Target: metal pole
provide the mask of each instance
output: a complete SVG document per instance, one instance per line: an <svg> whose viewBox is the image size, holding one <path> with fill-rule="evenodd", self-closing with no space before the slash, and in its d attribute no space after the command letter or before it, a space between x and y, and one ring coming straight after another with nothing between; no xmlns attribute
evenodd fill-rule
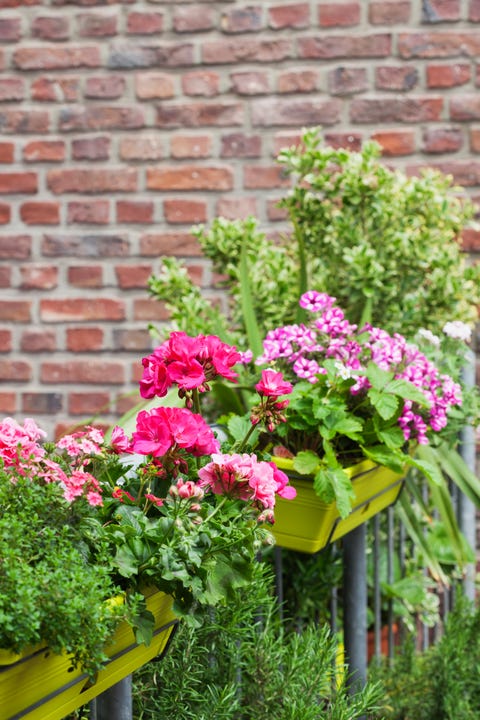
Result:
<svg viewBox="0 0 480 720"><path fill-rule="evenodd" d="M90 708L92 720L133 720L132 691L132 676L129 675L95 698L90 704Z"/></svg>
<svg viewBox="0 0 480 720"><path fill-rule="evenodd" d="M343 537L344 599L344 640L346 660L349 666L349 671L351 676L349 684L352 689L364 686L367 678L367 574L366 551L366 524L364 523Z"/></svg>

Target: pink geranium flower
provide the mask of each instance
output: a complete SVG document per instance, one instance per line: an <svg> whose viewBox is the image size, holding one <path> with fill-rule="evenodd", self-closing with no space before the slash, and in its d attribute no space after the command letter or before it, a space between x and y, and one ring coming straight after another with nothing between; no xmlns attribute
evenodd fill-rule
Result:
<svg viewBox="0 0 480 720"><path fill-rule="evenodd" d="M219 448L219 444L210 428L201 417L185 408L165 407L161 407L148 411L141 411L137 417L136 431L132 434L132 448L134 452L155 457L162 457L175 448L180 448L196 456L200 456L216 452Z"/></svg>
<svg viewBox="0 0 480 720"><path fill-rule="evenodd" d="M283 379L283 374L272 369L268 368L263 370L261 375L261 379L255 386L255 388L260 395L277 398L279 396L291 393L293 387L291 383Z"/></svg>

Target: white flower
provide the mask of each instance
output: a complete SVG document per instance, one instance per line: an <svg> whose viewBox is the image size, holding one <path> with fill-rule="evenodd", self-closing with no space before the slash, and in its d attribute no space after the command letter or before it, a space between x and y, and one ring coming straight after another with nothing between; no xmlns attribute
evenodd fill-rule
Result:
<svg viewBox="0 0 480 720"><path fill-rule="evenodd" d="M439 337L434 334L429 330L424 328L420 328L417 333L417 335L430 343L435 347L439 347L441 342Z"/></svg>
<svg viewBox="0 0 480 720"><path fill-rule="evenodd" d="M466 324L461 321L457 320L455 321L449 321L445 324L443 328L443 332L449 337L456 339L462 340L466 342L470 342L472 335L472 331L470 327Z"/></svg>
<svg viewBox="0 0 480 720"><path fill-rule="evenodd" d="M340 361L336 361L338 362L335 362L335 368L337 369L338 373L337 373L340 378L344 379L348 379L352 377L352 373L351 369L342 364Z"/></svg>

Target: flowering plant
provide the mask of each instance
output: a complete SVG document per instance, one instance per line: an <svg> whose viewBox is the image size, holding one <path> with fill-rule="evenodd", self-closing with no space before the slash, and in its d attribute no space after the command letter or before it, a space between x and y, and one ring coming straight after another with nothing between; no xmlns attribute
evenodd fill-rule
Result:
<svg viewBox="0 0 480 720"><path fill-rule="evenodd" d="M257 360L257 364L266 364L284 372L294 385L286 411L286 422L274 428L273 453L294 456L294 469L301 474L314 473L314 485L318 494L328 502L336 500L340 514L345 517L351 509L353 489L345 467L366 458L401 473L408 465L416 467L433 480L437 481L436 470L432 465L413 456L415 446L428 444L447 427L450 411L462 403L460 386L447 374L443 373L415 346L398 333L392 335L369 324L359 327L349 322L333 297L316 291L310 291L301 296L300 305L310 316L310 321L276 328L268 332L263 343L263 353Z"/></svg>
<svg viewBox="0 0 480 720"><path fill-rule="evenodd" d="M294 498L295 491L288 483L288 478L271 462L251 453L249 440L263 424L281 423L281 404L266 381L259 383L260 402L254 422L246 429L244 441L221 442L200 413L200 397L209 391L209 383L219 378L233 381L237 378L233 367L241 358L235 349L213 336L190 337L181 332L175 333L144 360L140 391L144 398L164 397L175 388L185 407L163 405L139 411L131 437L117 425L108 437L101 430L90 427L62 438L56 443L41 443L44 434L30 418L21 425L9 417L0 423L0 455L4 468L0 484L18 497L18 506L26 486L44 493L44 503L50 503L53 491L62 510L56 521L72 528L72 536L82 551L78 561L89 573L100 568L106 598L114 591L126 593L126 613L137 630L137 640L148 640L152 627L139 599L139 591L152 584L174 598L177 613L193 616L196 604L213 605L225 601L233 589L249 582L252 568L262 544L273 542L264 523L273 523L276 497ZM3 595L6 567L0 564L0 616L8 610L18 625L26 608L15 605L17 594ZM40 623L34 635L19 640L14 632L0 631L0 644L16 648L38 639L43 630ZM39 549L32 542L31 553L21 558L28 568L36 567ZM0 508L0 519L10 523L11 503ZM59 629L56 646L65 635L65 628ZM12 567L20 560L12 556ZM48 509L43 522L49 523Z"/></svg>

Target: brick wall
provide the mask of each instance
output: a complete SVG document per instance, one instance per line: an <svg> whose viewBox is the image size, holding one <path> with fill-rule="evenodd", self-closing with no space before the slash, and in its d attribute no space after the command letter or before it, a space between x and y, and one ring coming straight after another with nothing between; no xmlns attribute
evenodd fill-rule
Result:
<svg viewBox="0 0 480 720"><path fill-rule="evenodd" d="M219 214L232 218L255 213L267 227L280 227L283 218L274 205L287 186L273 160L279 148L295 139L303 126L323 126L327 142L357 148L364 139L373 137L383 145L386 161L413 172L426 163L452 173L471 195L480 198L480 0L369 0L222 2L173 0L0 0L0 415L33 416L52 434L95 413L106 423L133 403L125 394L136 388L141 358L152 346L146 326L165 320L164 308L148 299L145 282L163 253L183 256L207 293L211 275L188 228ZM465 249L480 253L480 234L471 231L465 235Z"/></svg>

